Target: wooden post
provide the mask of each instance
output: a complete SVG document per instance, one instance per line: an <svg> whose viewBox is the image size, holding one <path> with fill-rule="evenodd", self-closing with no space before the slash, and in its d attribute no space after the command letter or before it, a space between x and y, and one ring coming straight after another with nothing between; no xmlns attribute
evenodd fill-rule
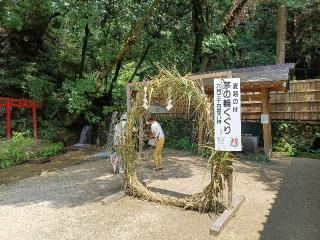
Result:
<svg viewBox="0 0 320 240"><path fill-rule="evenodd" d="M270 98L269 91L270 93L269 89L264 89L262 92L262 113L268 115L268 123L264 124L263 125L263 131L264 149L264 153L270 160L272 149L272 142L271 123L270 109L269 98Z"/></svg>
<svg viewBox="0 0 320 240"><path fill-rule="evenodd" d="M37 142L37 124L36 109L36 103L34 102L32 102L32 110L33 120L34 136L34 141Z"/></svg>
<svg viewBox="0 0 320 240"><path fill-rule="evenodd" d="M228 177L228 207L229 209L233 208L233 169L232 171ZM227 76L228 78L232 78L232 72L230 71L228 71ZM240 126L241 124L241 117L240 119ZM240 88L241 90L241 85Z"/></svg>
<svg viewBox="0 0 320 240"><path fill-rule="evenodd" d="M129 113L131 106L131 89L130 84L127 84L126 90L127 100L126 105L127 103L127 114Z"/></svg>
<svg viewBox="0 0 320 240"><path fill-rule="evenodd" d="M10 139L11 135L11 117L10 104L8 100L6 103L6 138L9 139Z"/></svg>
<svg viewBox="0 0 320 240"><path fill-rule="evenodd" d="M144 118L140 117L139 122L139 153L140 157L142 156L143 148L143 119Z"/></svg>
<svg viewBox="0 0 320 240"><path fill-rule="evenodd" d="M198 132L198 153L199 155L202 151L203 135L203 113L200 113L199 119Z"/></svg>
<svg viewBox="0 0 320 240"><path fill-rule="evenodd" d="M233 208L233 204L232 206L233 200L233 169L232 171L228 177L227 183L228 185L228 207L229 209Z"/></svg>

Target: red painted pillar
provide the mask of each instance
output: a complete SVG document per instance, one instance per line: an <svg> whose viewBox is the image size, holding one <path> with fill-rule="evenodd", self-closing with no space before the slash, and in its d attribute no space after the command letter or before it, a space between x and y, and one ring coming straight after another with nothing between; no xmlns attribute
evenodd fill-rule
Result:
<svg viewBox="0 0 320 240"><path fill-rule="evenodd" d="M6 103L6 138L9 139L10 139L11 135L11 117L10 104L8 100Z"/></svg>
<svg viewBox="0 0 320 240"><path fill-rule="evenodd" d="M34 139L36 143L37 141L37 125L36 110L36 104L33 100L32 105L32 109L33 119L34 135Z"/></svg>

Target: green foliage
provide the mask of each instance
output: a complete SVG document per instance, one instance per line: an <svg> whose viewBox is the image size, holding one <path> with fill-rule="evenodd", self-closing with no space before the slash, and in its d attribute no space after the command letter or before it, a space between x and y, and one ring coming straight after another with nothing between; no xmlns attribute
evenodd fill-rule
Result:
<svg viewBox="0 0 320 240"><path fill-rule="evenodd" d="M39 147L39 148L35 154L38 157L48 157L52 156L56 154L60 151L62 150L63 146L64 145L60 142L56 143L54 143L43 145L45 146Z"/></svg>
<svg viewBox="0 0 320 240"><path fill-rule="evenodd" d="M25 133L14 133L13 137L9 140L3 144L3 146L0 151L0 168L3 168L20 163L20 162L25 161L26 158L30 158L30 152L28 151L32 150L33 144L33 140L26 135L30 134L27 132Z"/></svg>
<svg viewBox="0 0 320 240"><path fill-rule="evenodd" d="M51 142L58 142L60 141L66 144L70 143L71 140L71 143L74 137L72 133L67 129L61 126L57 121L51 120L52 121L43 120L38 130L38 134L41 139L45 139Z"/></svg>
<svg viewBox="0 0 320 240"><path fill-rule="evenodd" d="M2 0L0 4L0 96L24 98L32 98L43 103L43 108L38 110L41 135L55 140L60 137L66 143L67 127L88 123L99 125L113 110L124 111L126 102L126 85L138 66L133 82L143 81L158 72L157 64L169 69L173 66L183 75L191 71L195 39L192 23L192 3L188 1L173 0L160 2L150 19L133 43L131 51L125 54L117 78L114 69L103 81L102 88L97 87L97 78L102 68L112 61L137 22L144 17L152 0L142 1L133 0L117 1L105 0L80 1L72 0L67 1L55 0L26 0L22 1ZM222 32L225 16L234 1L228 0L220 1L208 0L202 2L204 23L202 49L202 62L201 70L218 70L233 67L243 67L275 63L276 17L279 1L259 1L254 9L244 11L245 20L235 27L231 35L227 35ZM320 75L318 60L320 55L319 46L319 4L315 1L286 0L288 11L288 29L286 49L287 62L297 62L296 79L312 78ZM19 114L19 119L30 119L30 114L27 110ZM168 134L178 139L181 137L172 127ZM283 142L284 148L296 147ZM180 130L191 136L187 128ZM89 30L86 36L86 25ZM85 47L85 37L88 41Z"/></svg>
<svg viewBox="0 0 320 240"><path fill-rule="evenodd" d="M166 137L166 146L170 148L181 150L186 150L195 151L197 146L194 142L194 140L192 140L196 137L194 136L195 122L192 120L181 118L176 118L174 119L163 117L159 119L158 120L162 127Z"/></svg>
<svg viewBox="0 0 320 240"><path fill-rule="evenodd" d="M0 152L0 168L5 168L27 161L31 159L42 157L48 157L53 155L60 151L63 147L63 143L57 143L43 142L35 144L33 139L29 137L29 132L25 132L21 133L14 133L12 138L0 144L1 147Z"/></svg>
<svg viewBox="0 0 320 240"><path fill-rule="evenodd" d="M80 112L86 110L91 103L90 98L89 99L90 94L94 94L96 90L96 86L97 80L98 75L95 73L91 73L93 74L87 74L81 79L76 82L66 82L64 85L64 89L66 96L68 100L68 110L72 113L76 112Z"/></svg>
<svg viewBox="0 0 320 240"><path fill-rule="evenodd" d="M163 129L166 136L171 137L180 138L186 136L187 136L192 139L194 136L194 132L197 122L193 119L178 118L174 118L160 117L157 121L160 123Z"/></svg>
<svg viewBox="0 0 320 240"><path fill-rule="evenodd" d="M294 123L279 121L274 124L273 126L275 134L274 139L274 150L280 152L284 152L291 156L299 156L303 153L314 153L314 149L312 149L315 139L320 137L320 125L313 125L301 123Z"/></svg>
<svg viewBox="0 0 320 240"><path fill-rule="evenodd" d="M320 150L312 150L308 152L299 152L298 156L304 158L309 158L320 159Z"/></svg>
<svg viewBox="0 0 320 240"><path fill-rule="evenodd" d="M197 149L197 145L191 142L189 138L187 137L178 138L178 139L173 137L169 137L167 138L166 139L166 147L168 147L174 149L181 150L196 151Z"/></svg>

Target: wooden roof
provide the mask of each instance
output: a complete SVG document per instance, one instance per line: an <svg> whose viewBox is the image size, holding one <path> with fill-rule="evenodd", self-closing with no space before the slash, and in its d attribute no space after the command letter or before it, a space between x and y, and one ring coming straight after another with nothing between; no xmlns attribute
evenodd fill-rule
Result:
<svg viewBox="0 0 320 240"><path fill-rule="evenodd" d="M186 76L186 78L195 81L199 81L204 85L205 91L209 94L213 94L213 82L214 78L228 78L226 77L240 78L241 82L241 91L243 95L254 94L249 97L244 97L247 99L261 99L261 92L266 89L270 91L274 91L287 92L289 85L288 78L289 80L289 72L291 68L295 68L293 63L289 63L287 64L282 64L261 66L244 68L240 68L217 71L208 72L192 74ZM128 86L144 86L148 82L136 82L134 83L129 83Z"/></svg>
<svg viewBox="0 0 320 240"><path fill-rule="evenodd" d="M207 92L212 92L213 78L223 77L223 78L231 76L234 78L241 78L241 88L243 92L260 92L264 89L268 89L272 91L288 91L288 86L289 70L295 66L292 62L287 64L282 64L261 66L244 68L228 69L229 70L207 72L188 75L187 78L191 80L200 80L206 88Z"/></svg>

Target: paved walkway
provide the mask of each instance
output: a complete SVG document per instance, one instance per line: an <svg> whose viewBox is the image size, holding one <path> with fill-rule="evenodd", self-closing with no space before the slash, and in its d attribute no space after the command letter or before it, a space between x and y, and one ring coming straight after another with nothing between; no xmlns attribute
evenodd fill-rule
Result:
<svg viewBox="0 0 320 240"><path fill-rule="evenodd" d="M279 239L308 240L319 239L320 233L320 160L286 158L274 160L271 164L246 162L236 164L238 172L236 176L236 194L241 194L246 197L246 201L237 214L228 225L219 237L209 236L209 228L213 220L207 215L151 203L126 197L107 206L100 205L100 199L117 191L121 186L121 176L111 174L110 164L105 160L89 161L53 172L30 178L8 185L0 185L0 240L77 239L147 239L187 239L252 240L257 239L268 240ZM190 157L188 153L167 151L166 163L164 172L155 174L151 169L152 163L143 163L143 177L151 177L156 179L150 187L155 191L160 191L178 195L188 194L198 191L204 185L208 176L203 174L207 163L196 157Z"/></svg>

